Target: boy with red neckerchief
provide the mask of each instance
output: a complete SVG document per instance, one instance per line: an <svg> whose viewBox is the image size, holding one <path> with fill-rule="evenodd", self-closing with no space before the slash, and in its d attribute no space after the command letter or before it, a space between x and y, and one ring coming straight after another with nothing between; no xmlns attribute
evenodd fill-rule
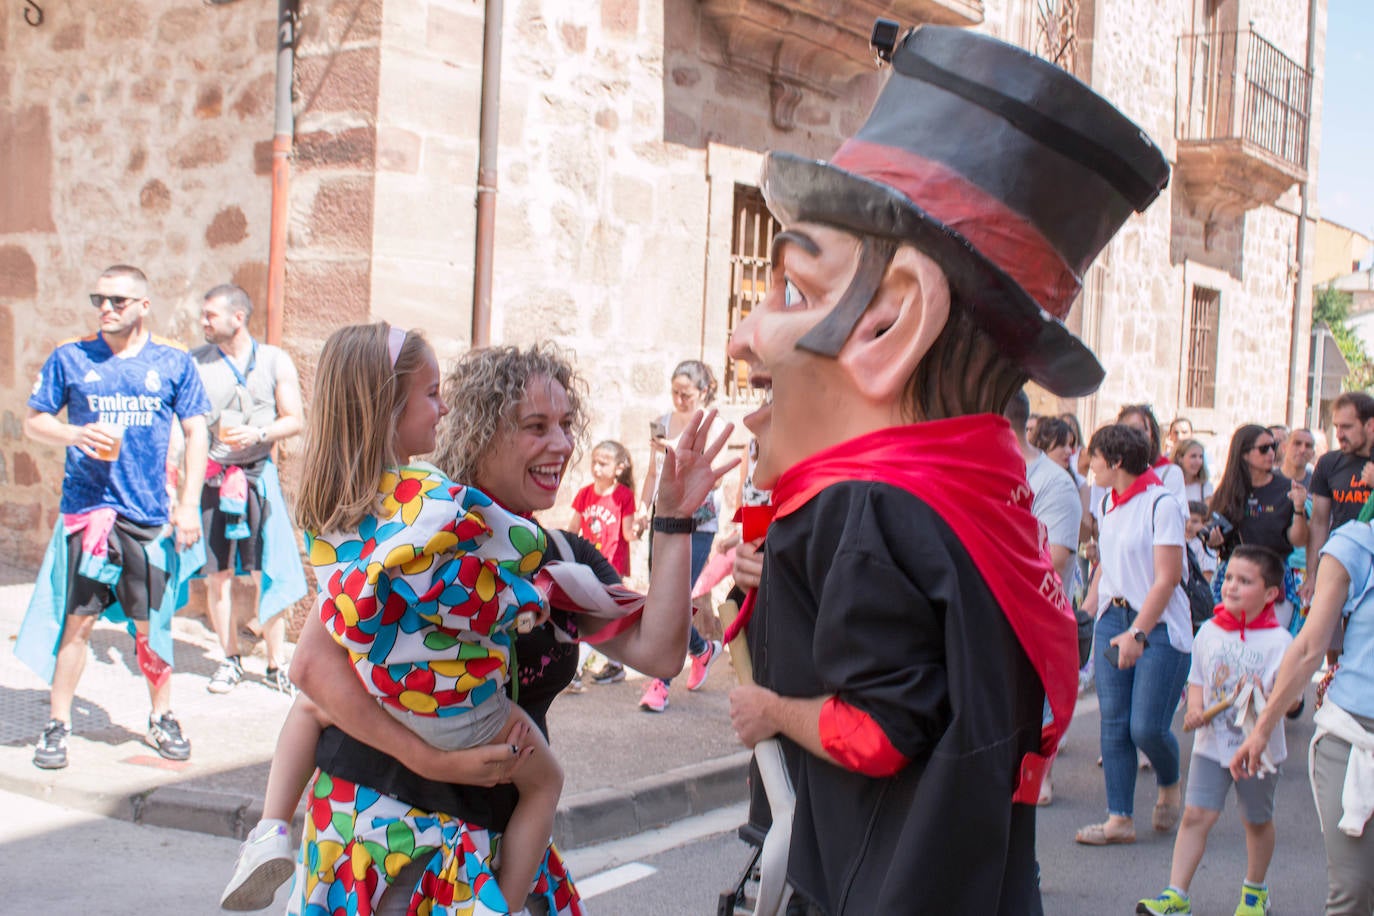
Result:
<svg viewBox="0 0 1374 916"><path fill-rule="evenodd" d="M1284 562L1269 548L1241 544L1232 553L1214 618L1202 625L1194 639L1184 728L1197 729L1189 771L1184 813L1175 842L1169 886L1156 897L1138 901L1137 914L1191 914L1188 889L1204 853L1209 832L1218 820L1233 781L1228 764L1245 739L1258 712L1255 703L1270 694L1284 653L1293 639L1275 616L1274 602L1282 596ZM1261 916L1271 910L1266 874L1275 846L1273 815L1278 766L1287 757L1283 725L1271 737L1266 751L1273 769L1267 778L1234 783L1246 834L1247 868L1236 916Z"/></svg>
<svg viewBox="0 0 1374 916"><path fill-rule="evenodd" d="M765 162L760 186L783 230L773 238L771 291L734 330L728 352L749 367L750 385L769 394L744 422L760 443L753 483L773 493L760 582L730 631L747 630L755 680L731 692L731 724L747 747L776 738L795 796L786 856L787 913L1032 916L1042 913L1034 849L1038 789L1071 714L1077 691L1076 625L1032 510L1024 459L1002 410L1028 378L1065 398L1089 394L1100 385L1104 369L1062 323L1089 264L1131 214L1145 210L1168 181L1167 160L1139 128L1063 70L1003 42L960 29L929 26L898 36L879 50L894 68L864 126L826 163L774 151ZM751 820L762 827L771 817L756 779ZM1046 698L1054 720L1041 729Z"/></svg>

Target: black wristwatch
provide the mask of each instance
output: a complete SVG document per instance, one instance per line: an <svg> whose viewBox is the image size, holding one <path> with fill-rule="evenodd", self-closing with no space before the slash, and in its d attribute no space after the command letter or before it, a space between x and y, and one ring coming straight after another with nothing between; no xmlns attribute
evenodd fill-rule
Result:
<svg viewBox="0 0 1374 916"><path fill-rule="evenodd" d="M696 520L691 517L672 517L655 515L652 521L652 530L657 533L672 534L690 534L696 530Z"/></svg>
<svg viewBox="0 0 1374 916"><path fill-rule="evenodd" d="M1147 637L1145 632L1139 628L1134 626L1130 626L1128 631L1136 642L1147 646Z"/></svg>

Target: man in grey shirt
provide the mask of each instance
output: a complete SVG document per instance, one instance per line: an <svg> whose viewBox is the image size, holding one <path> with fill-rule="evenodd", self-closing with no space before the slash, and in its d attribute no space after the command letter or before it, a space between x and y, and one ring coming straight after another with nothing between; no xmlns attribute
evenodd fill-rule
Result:
<svg viewBox="0 0 1374 916"><path fill-rule="evenodd" d="M240 682L243 672L232 606L232 577L251 574L260 593L266 550L264 526L268 513L288 514L271 463L274 443L299 434L302 428L302 404L297 370L289 356L277 347L257 342L247 330L254 306L242 288L227 284L210 289L202 304L202 326L207 344L191 353L212 405L209 462L202 498L202 518L206 541L207 609L225 657L207 685L210 693L227 693ZM285 614L277 613L261 623L267 654L267 684L286 693L292 691L284 662ZM295 552L295 544L277 546Z"/></svg>
<svg viewBox="0 0 1374 916"><path fill-rule="evenodd" d="M1027 480L1033 495L1032 514L1046 527L1053 566L1059 573L1066 591L1071 593L1073 564L1078 545L1079 530L1083 509L1076 482L1071 473L1051 460L1040 450L1029 445L1026 436L1026 423L1029 413L1029 401L1024 391L1018 391L1009 401L1004 413L1011 424L1027 464Z"/></svg>

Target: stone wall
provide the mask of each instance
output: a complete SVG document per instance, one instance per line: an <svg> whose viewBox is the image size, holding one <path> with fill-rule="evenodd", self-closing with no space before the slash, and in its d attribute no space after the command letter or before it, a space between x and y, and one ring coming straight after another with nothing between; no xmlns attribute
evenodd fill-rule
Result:
<svg viewBox="0 0 1374 916"><path fill-rule="evenodd" d="M499 344L551 339L573 350L591 383L592 437L623 440L643 471L646 421L667 409L668 371L681 358L701 358L725 374L733 197L736 184L755 184L762 151L774 148L825 157L862 122L882 76L862 74L834 97L809 89L797 100L792 130L774 125L768 77L736 65L698 0L510 0L505 24L492 337ZM101 267L123 259L145 266L155 286L155 330L195 343L198 296L211 284L237 278L262 303L267 261L276 4L247 0L221 7L174 4L171 0L91 1L85 13L53 8L37 30L11 14L0 20L0 166L11 179L0 190L0 391L0 545L20 566L35 564L58 498L60 454L22 441L23 399L41 360L58 340L94 327L82 295ZM300 365L308 398L320 343L335 326L380 318L426 330L443 358L469 346L483 13L471 0L309 0L303 3L295 86L296 135L290 199L284 343ZM1179 409L1188 283L1206 281L1223 286L1224 390L1198 427L1224 432L1247 419L1283 415L1293 263L1297 193L1231 221L1202 224L1170 190L1147 213L1132 220L1095 267L1093 300L1069 317L1101 355L1109 375L1101 394L1074 406L1089 426L1127 401L1150 400L1164 419ZM1192 0L1078 0L1085 13L1079 70L1173 154L1177 35L1191 30ZM1240 16L1301 61L1305 3L1249 0ZM988 0L982 30L1021 43L1031 35L1035 5L1028 0ZM585 460L573 469L551 521L562 522L567 502L586 478ZM295 470L289 448L284 461L289 486Z"/></svg>
<svg viewBox="0 0 1374 916"><path fill-rule="evenodd" d="M17 566L35 568L55 519L62 474L62 450L34 444L21 436L27 393L45 357L60 340L93 332L96 318L85 297L98 272L123 261L143 267L152 282L152 330L190 344L199 343L198 298L209 286L231 280L243 284L260 302L265 290L270 184L254 170L253 144L271 133L275 4L269 0L245 0L227 8L154 0L95 0L79 4L47 4L40 27L26 25L17 6L7 7L0 24L0 263L0 554Z"/></svg>
<svg viewBox="0 0 1374 916"><path fill-rule="evenodd" d="M768 81L730 69L713 26L703 21L697 0L608 0L593 4L524 0L507 4L503 66L492 341L519 344L548 338L572 349L591 384L592 441L611 437L627 444L641 473L647 456L647 423L668 406L668 373L678 360L699 357L724 374L729 286L728 265L734 184L755 184L761 151L774 146L825 157L861 122L878 80L861 76L842 106L813 92L797 107L797 129L785 132L771 126ZM382 46L372 295L376 315L427 328L442 355L457 354L469 343L482 31L482 8L457 0L387 0ZM576 488L587 481L585 459L572 471L550 520L561 522Z"/></svg>

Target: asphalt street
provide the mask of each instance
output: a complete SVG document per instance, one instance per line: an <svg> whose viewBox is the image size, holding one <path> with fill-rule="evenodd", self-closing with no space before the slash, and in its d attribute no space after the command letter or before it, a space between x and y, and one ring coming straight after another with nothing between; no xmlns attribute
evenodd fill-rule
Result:
<svg viewBox="0 0 1374 916"><path fill-rule="evenodd" d="M0 793L0 805L8 828L0 852L8 880L3 910L7 915L81 912L96 905L104 916L142 916L159 913L212 916L238 844L230 839L103 818L20 795ZM1138 784L1139 840L1135 845L1091 849L1073 843L1073 830L1102 816L1104 795L1096 755L1097 714L1089 696L1075 722L1056 769L1056 801L1040 812L1039 831L1045 913L1072 916L1133 913L1135 899L1157 892L1167 881L1173 836L1151 832L1147 823L1154 785L1152 772L1142 770ZM747 848L733 835L744 809L737 805L660 829L597 846L568 850L570 866L595 916L639 916L646 913L691 916L714 913L718 894L730 884L747 859ZM1306 777L1305 748L1311 733L1310 713L1289 730L1290 757L1277 796L1278 848L1270 874L1277 915L1317 916L1321 911L1325 885L1323 853ZM1223 916L1234 910L1245 859L1242 828L1232 805L1218 824L1194 886L1194 913Z"/></svg>

